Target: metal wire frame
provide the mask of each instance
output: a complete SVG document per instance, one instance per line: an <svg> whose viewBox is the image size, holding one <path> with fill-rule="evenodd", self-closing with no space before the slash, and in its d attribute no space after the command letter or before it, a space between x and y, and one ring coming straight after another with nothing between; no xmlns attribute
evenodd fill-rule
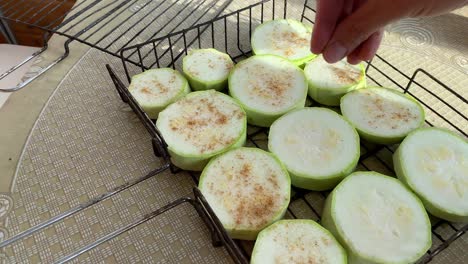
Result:
<svg viewBox="0 0 468 264"><path fill-rule="evenodd" d="M51 68L69 56L69 46L71 42L77 41L114 56L118 57L121 49L138 42L153 38L159 34L172 32L190 20L190 27L205 19L217 18L233 0L198 1L170 0L145 0L111 1L105 4L100 0L82 0L64 14L59 15L57 10L70 0L51 1L47 4L42 1L33 3L25 0L13 1L9 0L0 4L0 8L3 12L0 16L0 20L20 23L44 30L46 37L53 33L69 38L64 44L64 53L35 75L12 88L0 89L0 92L12 92L20 90ZM36 52L19 64L0 74L0 81L4 78L45 51L48 47L46 42L41 50ZM162 18L169 11L178 14L165 21L164 25ZM55 18L46 24L47 18ZM214 8L218 3L220 7ZM125 14L130 10L131 14Z"/></svg>
<svg viewBox="0 0 468 264"><path fill-rule="evenodd" d="M124 48L120 53L128 83L135 68L130 69L130 64L138 65L140 72L155 67L171 67L175 69L180 69L180 58L186 54L190 48L217 48L229 54L235 62L251 55L251 50L244 50L247 45L243 45L241 38L241 16L248 17L248 33L249 38L252 32L253 19L262 22L270 17L265 14L265 5L272 4L273 10L271 18L278 17L274 10L275 0L261 2L220 17L211 21L140 44ZM381 80L389 82L397 88L412 96L422 104L428 112L436 116L452 129L467 137L466 127L455 123L433 108L431 104L418 97L416 93L420 90L426 93L439 102L464 121L468 121L466 116L450 102L445 101L435 92L424 86L417 78L422 76L427 77L452 95L464 105L468 104L466 99L432 75L423 69L418 69L410 75L403 72L384 58L377 54L372 61L367 62L366 77L377 85L382 86ZM432 234L440 243L434 245L418 263L427 263L457 239L468 231L468 225L457 227L452 223L437 219L432 228ZM116 87L123 100L136 105L132 108L149 129L155 154L170 160L166 144L163 137L154 125L154 121L148 118L120 80ZM395 146L380 146L364 143L361 145L362 153L359 162L359 169L372 170L367 163L371 159L384 169L385 173L394 175L392 164L383 157L394 154ZM294 195L290 202L303 201L320 222L320 210L312 205L306 197L314 192L293 187ZM260 143L267 139L268 129L259 128L247 136L249 143L260 148ZM316 12L310 5L309 1L305 1L300 20L306 23L315 23L312 15ZM451 231L449 237L443 237L439 231L447 226ZM397 74L407 81L403 84L390 75ZM284 0L282 18L287 16L287 2ZM198 174L191 172L190 174L195 184L198 184ZM253 10L260 8L260 17L252 17ZM291 207L287 210L293 218L298 218ZM325 199L329 192L321 192L317 194ZM237 30L234 34L229 34L228 28ZM178 171L177 167L171 164L171 171ZM432 122L426 120L426 125L435 126ZM228 43L228 39L235 39L236 41ZM215 30L217 24L220 30ZM248 252L243 252L248 258ZM169 47L163 48L167 43ZM138 55L135 60L134 54Z"/></svg>
<svg viewBox="0 0 468 264"><path fill-rule="evenodd" d="M49 64L41 69L36 75L25 80L13 87L9 88L4 88L0 89L0 92L14 92L20 90L36 79L57 64L66 58L67 58L70 52L69 46L70 42L67 41L64 45L64 53L58 57ZM48 49L48 45L46 39L49 34L47 31L44 35L44 46L40 49L35 52L18 64L9 69L1 74L0 75L0 81L6 77L18 69L24 66L25 64L39 56L43 53Z"/></svg>
<svg viewBox="0 0 468 264"><path fill-rule="evenodd" d="M225 245L228 252L236 263L245 264L249 264L238 245L232 240L211 208L201 192L197 187L193 188L194 197L182 197L152 212L143 216L136 221L118 229L113 232L108 234L70 254L59 259L56 263L65 263L75 258L84 253L89 251L106 242L162 214L174 208L186 203L190 204L197 212L209 229L211 233L213 246L217 247Z"/></svg>
<svg viewBox="0 0 468 264"><path fill-rule="evenodd" d="M241 15L247 13L249 18L247 23L249 23L249 38L252 32L252 11L255 9L261 9L261 23L266 17L267 4L271 11L268 15L272 18L278 17L277 7L280 2L283 10L287 10L287 1L269 0L263 0L259 2L237 10L237 11L221 16L217 18L188 28L183 30L168 34L166 36L150 40L134 45L125 47L120 50L120 57L124 66L128 81L130 81L130 75L127 67L128 63L136 65L142 70L146 70L155 67L161 67L164 61L169 61L167 67L171 67L175 68L175 62L180 60L183 55L186 55L189 47L195 45L202 46L201 40L200 36L207 31L210 32L210 36L211 46L214 47L216 42L222 40L215 40L215 24L221 24L225 26L218 33L224 34L224 51L229 53L235 60L249 55L249 52L244 51L241 45L240 31ZM237 50L234 55L228 51L232 48L228 43L227 28L228 19L236 19L237 32L236 45L234 45ZM152 59L150 63L144 63L145 59ZM281 17L286 17L286 11L283 11ZM162 50L161 54L157 50ZM195 32L197 34L190 34ZM165 48L163 46L170 46Z"/></svg>
<svg viewBox="0 0 468 264"><path fill-rule="evenodd" d="M142 71L156 65L176 68L177 63L190 47L196 46L201 47L218 47L217 43L224 40L224 50L230 54L235 62L250 55L251 51L244 48L241 38L241 17L248 17L248 35L250 36L253 26L253 10L260 10L261 16L258 20L262 22L267 19L278 17L286 17L287 3L273 0L266 0L221 17L157 39L135 46L125 48L120 52L128 82L130 78L130 73L126 63L138 65ZM124 102L128 103L143 123L150 134L155 155L163 158L166 162L164 166L144 176L133 181L117 187L109 192L61 214L43 223L0 243L0 249L7 246L88 207L93 205L139 183L164 171L169 168L174 173L180 170L170 162L170 157L167 151L167 145L151 119L147 116L109 65L106 66L119 94ZM208 221L202 216L212 233L213 241L216 246L223 244L237 263L247 263L248 252L231 240L207 203L204 200L203 210L209 214ZM403 86L386 74L376 62L369 62L366 70L368 78L378 84L377 79L368 71L373 70L382 75L407 93L411 93L410 88L416 86L420 87L430 93L432 92L415 80L418 75L427 75L466 104L466 99L420 68L411 77L402 72L383 58L378 55L375 60L380 60L393 71L397 72L409 80L407 85ZM448 246L452 242L467 231L468 225L459 228L450 223L439 221L433 227L433 233L442 243L428 252L420 263L426 263ZM186 198L181 198L127 226L123 227L68 256L64 257L59 261L67 261L95 247L176 206L186 202L192 203ZM376 159L388 170L392 169L380 155L383 151L394 152L391 146L371 146L363 145L364 154L361 156L359 164L365 169L371 169L366 164L366 160L370 158ZM312 205L306 197L313 192L294 188L295 194L292 198L292 202L303 201L315 215L318 220L320 217L320 210ZM259 129L248 135L249 142L258 147L260 142L269 132L265 129ZM300 20L313 23L313 19L306 15L306 10L314 11L306 1ZM443 237L437 231L443 226L447 226L454 231L447 239ZM215 37L215 24L220 24L225 38ZM75 40L89 45L89 43L71 35L59 32L57 33L69 37L71 41ZM432 94L439 100L467 120L458 110L442 100L437 95ZM445 118L439 115L443 119L466 136L466 132L461 129ZM190 173L195 185L198 181L198 174ZM147 64L143 61L154 54L155 59ZM271 17L267 14L265 5L271 5ZM150 46L151 53L143 54L145 46ZM293 208L288 208L289 215L296 218ZM431 112L438 113L423 101L421 101ZM236 30L234 35L227 36L230 29ZM327 192L318 193L322 198L326 198ZM236 38L235 43L228 43L228 39ZM275 10L278 2L283 9ZM208 43L203 42L203 36L208 37ZM138 55L137 60L130 58L134 54ZM170 45L165 50L162 47L166 43ZM195 37L190 36L195 31ZM194 195L197 196L197 188ZM234 27L230 25L236 23ZM101 20L95 24L99 24Z"/></svg>
<svg viewBox="0 0 468 264"><path fill-rule="evenodd" d="M206 200L203 195L197 187L193 187L193 197L182 197L171 202L162 207L155 210L142 216L133 222L99 238L95 241L80 248L72 253L53 262L56 263L66 263L110 240L160 215L183 204L189 203L197 212L207 227L211 235L212 243L214 247L226 246L227 251L236 263L247 264L248 262L240 248L227 233L223 226ZM156 169L143 176L116 187L110 191L88 201L58 215L44 222L18 234L4 241L0 242L0 250L7 247L20 240L30 236L39 231L44 229L77 213L109 198L140 183L158 175L164 172L170 167L170 163L166 163L161 167Z"/></svg>
<svg viewBox="0 0 468 264"><path fill-rule="evenodd" d="M59 259L54 263L65 263L130 230L176 207L186 203L192 205L208 228L211 234L212 243L214 247L225 246L229 254L236 263L247 264L248 262L239 245L230 237L198 188L193 187L194 198L188 197L182 197L156 210L141 217L135 221L108 234L91 243L86 245L70 254ZM162 139L153 138L152 141L156 156L164 158L165 164L143 176L116 187L109 191L51 218L44 222L30 228L4 241L0 242L0 250L9 246L22 239L24 239L75 214L107 199L134 186L160 174L169 169L173 174L181 171L169 163L169 157L165 152L166 148L160 149ZM111 78L115 85L123 101L128 103L142 121L149 132L153 133L154 129L154 125L148 126L145 122L149 119L119 79L116 74L109 65L106 65Z"/></svg>

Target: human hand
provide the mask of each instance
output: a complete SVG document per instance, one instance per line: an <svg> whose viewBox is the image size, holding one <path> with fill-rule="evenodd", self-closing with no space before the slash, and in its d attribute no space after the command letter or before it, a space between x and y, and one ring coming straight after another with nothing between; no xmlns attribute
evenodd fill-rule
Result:
<svg viewBox="0 0 468 264"><path fill-rule="evenodd" d="M371 59L377 51L383 36L383 28L387 25L403 18L429 16L439 15L461 7L468 4L468 0L352 0L317 0L317 8L316 23L312 34L311 49L312 53L317 54L323 54L325 60L330 63L334 63L346 57L349 63L356 64L362 61Z"/></svg>

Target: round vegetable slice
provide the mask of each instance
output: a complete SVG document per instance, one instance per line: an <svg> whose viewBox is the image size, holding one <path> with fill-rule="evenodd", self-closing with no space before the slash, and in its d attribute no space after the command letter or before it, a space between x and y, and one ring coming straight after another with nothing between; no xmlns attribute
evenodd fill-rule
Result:
<svg viewBox="0 0 468 264"><path fill-rule="evenodd" d="M353 90L365 87L366 85L365 68L363 64L354 65L347 63L345 59L335 63L331 64L325 61L322 55L319 56L306 64L304 71L308 81L309 88L308 93L310 97L319 103L329 106L336 106L340 105L340 100L343 95Z"/></svg>
<svg viewBox="0 0 468 264"><path fill-rule="evenodd" d="M460 136L448 130L437 128L420 128L409 134L403 141L398 148L393 157L395 171L399 179L409 186L420 198L423 202L427 210L433 215L443 219L455 222L468 222L468 142Z"/></svg>
<svg viewBox="0 0 468 264"><path fill-rule="evenodd" d="M183 58L183 71L190 84L191 88L194 90L207 90L212 89L220 91L224 89L227 85L228 75L234 64L229 55L221 52L215 49L210 48L208 49L198 49L189 51L188 55Z"/></svg>
<svg viewBox="0 0 468 264"><path fill-rule="evenodd" d="M330 232L312 220L298 219L293 220L280 220L266 228L260 232L254 246L251 259L251 264L264 263L324 263L347 264L347 255L343 248L333 236Z"/></svg>
<svg viewBox="0 0 468 264"><path fill-rule="evenodd" d="M241 146L245 144L246 136L246 114L239 104L232 98L222 93L212 90L192 92L182 99L170 105L163 111L160 114L156 124L167 144L169 153L174 164L182 169L197 171L201 171L210 159L212 157L233 148Z"/></svg>
<svg viewBox="0 0 468 264"><path fill-rule="evenodd" d="M283 57L302 67L305 63L317 56L310 51L310 44L312 32L312 28L296 20L290 19L275 19L263 23L257 27L255 29L252 35L251 44L253 53L257 55L265 55L269 54Z"/></svg>
<svg viewBox="0 0 468 264"><path fill-rule="evenodd" d="M429 218L420 200L397 179L374 172L355 172L342 181L331 193L327 198L322 216L322 225L330 231L346 249L348 254L348 262L353 263L414 263L425 254L432 244L431 235L431 226Z"/></svg>
<svg viewBox="0 0 468 264"><path fill-rule="evenodd" d="M157 119L159 114L165 107L181 98L190 92L190 88L186 79L177 71L170 68L159 68L157 69L151 69L143 72L143 73L135 75L131 78L131 82L128 89L138 103L151 119Z"/></svg>
<svg viewBox="0 0 468 264"><path fill-rule="evenodd" d="M274 222L282 218L290 201L290 179L287 171L274 155L260 149L241 147L227 152L211 160L201 174L199 188L229 234L235 239L254 240L257 236L258 232Z"/></svg>
<svg viewBox="0 0 468 264"><path fill-rule="evenodd" d="M355 127L362 138L370 142L381 144L392 144L400 142L412 131L423 125L425 118L424 108L415 100L407 95L392 89L379 87L373 87L352 91L341 98L341 109L343 116L349 120Z"/></svg>
<svg viewBox="0 0 468 264"><path fill-rule="evenodd" d="M302 70L291 62L283 58L272 55L257 55L249 58L237 64L233 69L229 77L229 91L232 97L238 99L247 113L248 123L253 125L265 127L270 126L272 122L282 115L292 110L304 107L307 96L307 83Z"/></svg>
<svg viewBox="0 0 468 264"><path fill-rule="evenodd" d="M293 111L283 116L274 122L269 130L268 143L269 150L279 158L287 168L290 174L293 185L301 188L318 191L331 189L337 185L344 177L353 172L358 162L360 154L360 146L358 133L342 116L331 110L320 107L307 107L302 109Z"/></svg>

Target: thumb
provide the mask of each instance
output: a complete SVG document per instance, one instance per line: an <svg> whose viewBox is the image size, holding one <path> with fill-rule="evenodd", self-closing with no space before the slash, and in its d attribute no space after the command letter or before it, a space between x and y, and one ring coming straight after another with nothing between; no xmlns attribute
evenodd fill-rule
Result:
<svg viewBox="0 0 468 264"><path fill-rule="evenodd" d="M325 60L329 63L334 63L344 58L357 48L373 34L393 21L406 16L408 11L408 6L401 6L401 1L391 1L369 0L364 3L349 16L342 20L337 26L330 40L324 50L323 55ZM402 9L406 13L401 13Z"/></svg>

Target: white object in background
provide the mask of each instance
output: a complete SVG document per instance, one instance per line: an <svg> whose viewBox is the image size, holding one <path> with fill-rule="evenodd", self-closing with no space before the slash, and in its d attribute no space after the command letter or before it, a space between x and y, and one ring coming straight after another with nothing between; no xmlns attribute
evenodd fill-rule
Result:
<svg viewBox="0 0 468 264"><path fill-rule="evenodd" d="M0 74L1 74L20 63L40 48L32 47L16 45L4 44L0 44ZM20 83L22 78L30 67L34 60L32 60L27 63L10 74L0 81L0 88L10 88L15 86ZM11 93L4 93L0 92L0 108L2 107Z"/></svg>

